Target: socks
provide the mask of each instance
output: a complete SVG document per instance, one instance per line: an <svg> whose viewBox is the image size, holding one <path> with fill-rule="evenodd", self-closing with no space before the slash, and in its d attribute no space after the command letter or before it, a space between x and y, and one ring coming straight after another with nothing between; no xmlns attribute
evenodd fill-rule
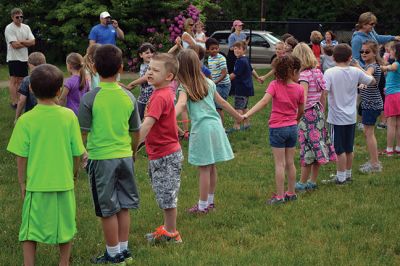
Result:
<svg viewBox="0 0 400 266"><path fill-rule="evenodd" d="M120 246L119 244L117 245L112 247L107 245L106 246L107 253L112 257L114 257L118 254L120 253Z"/></svg>
<svg viewBox="0 0 400 266"><path fill-rule="evenodd" d="M388 152L393 152L393 147L387 147L386 150Z"/></svg>
<svg viewBox="0 0 400 266"><path fill-rule="evenodd" d="M199 200L198 205L198 209L202 211L206 209L208 206L208 201L205 201Z"/></svg>
<svg viewBox="0 0 400 266"><path fill-rule="evenodd" d="M214 194L208 194L208 198L207 202L208 200L208 205L209 205L214 203Z"/></svg>
<svg viewBox="0 0 400 266"><path fill-rule="evenodd" d="M346 170L346 177L347 179L352 177L352 170L350 169L348 170Z"/></svg>
<svg viewBox="0 0 400 266"><path fill-rule="evenodd" d="M396 146L395 150L396 152L400 152L400 146Z"/></svg>
<svg viewBox="0 0 400 266"><path fill-rule="evenodd" d="M342 171L337 171L336 177L338 181L343 182L346 180L346 171L340 172Z"/></svg>
<svg viewBox="0 0 400 266"><path fill-rule="evenodd" d="M126 242L121 242L119 243L120 247L120 251L123 252L123 251L128 250L128 241L124 241Z"/></svg>

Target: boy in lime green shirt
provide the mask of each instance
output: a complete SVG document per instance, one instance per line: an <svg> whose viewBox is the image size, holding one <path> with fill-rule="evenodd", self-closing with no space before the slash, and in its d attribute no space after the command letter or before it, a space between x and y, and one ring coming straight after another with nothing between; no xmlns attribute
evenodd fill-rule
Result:
<svg viewBox="0 0 400 266"><path fill-rule="evenodd" d="M13 131L7 150L17 155L18 176L22 197L24 201L22 213L22 222L19 234L19 241L23 242L24 265L35 265L36 242L52 244L59 244L60 250L60 265L69 265L69 261L71 249L71 241L76 232L76 226L75 217L76 211L74 191L74 176L78 174L79 159L85 150L80 135L79 124L75 115L71 110L57 105L57 98L60 94L63 83L63 74L56 66L45 64L34 69L30 77L30 85L37 99L38 103L30 112L26 113L19 118Z"/></svg>

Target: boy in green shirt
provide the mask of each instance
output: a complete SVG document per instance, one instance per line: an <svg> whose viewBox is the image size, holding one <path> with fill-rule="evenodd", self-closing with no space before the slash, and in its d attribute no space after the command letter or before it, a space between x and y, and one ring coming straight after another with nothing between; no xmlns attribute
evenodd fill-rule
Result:
<svg viewBox="0 0 400 266"><path fill-rule="evenodd" d="M71 110L57 105L57 98L60 94L63 83L63 74L56 66L45 64L35 68L30 77L30 86L37 99L38 103L31 111L24 114L19 118L13 131L7 150L17 155L18 177L23 201L22 222L19 234L19 241L23 242L24 265L35 265L36 242L52 244L59 244L60 250L60 265L69 265L69 261L71 249L71 241L76 232L76 226L75 217L76 211L74 191L74 176L77 176L79 165L79 158L85 152L80 133L78 121L75 115Z"/></svg>
<svg viewBox="0 0 400 266"><path fill-rule="evenodd" d="M100 82L98 87L85 94L81 99L78 116L84 142L87 140L88 159L87 170L90 181L96 216L100 217L107 249L104 254L92 259L91 262L95 264L102 264L113 263L119 265L131 264L133 261L131 253L128 249L128 241L130 225L130 215L128 210L139 208L139 199L134 177L133 154L137 147L140 127L140 119L136 100L130 92L120 87L117 82L118 73L122 72L123 67L121 50L113 45L103 45L97 49L94 58L95 67L100 76Z"/></svg>

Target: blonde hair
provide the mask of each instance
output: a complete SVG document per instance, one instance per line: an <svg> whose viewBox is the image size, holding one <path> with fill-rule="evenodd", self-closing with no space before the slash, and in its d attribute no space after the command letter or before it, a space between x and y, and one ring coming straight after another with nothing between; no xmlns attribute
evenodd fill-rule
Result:
<svg viewBox="0 0 400 266"><path fill-rule="evenodd" d="M314 44L318 44L323 40L323 36L322 36L321 32L317 31L312 31L310 37L310 41Z"/></svg>
<svg viewBox="0 0 400 266"><path fill-rule="evenodd" d="M189 24L193 24L194 26L194 22L192 18L186 18L184 22L184 31L188 33L193 37L194 37L194 34L192 30L190 29Z"/></svg>
<svg viewBox="0 0 400 266"><path fill-rule="evenodd" d="M42 64L46 64L46 59L44 54L40 52L34 52L30 54L28 58L28 63L34 66L37 66Z"/></svg>
<svg viewBox="0 0 400 266"><path fill-rule="evenodd" d="M158 61L163 63L165 69L168 74L171 73L173 74L173 79L175 78L178 72L179 66L177 59L171 54L165 53L158 53L160 54L155 54L152 58L153 61Z"/></svg>
<svg viewBox="0 0 400 266"><path fill-rule="evenodd" d="M305 43L301 41L293 50L292 55L298 58L301 62L302 69L310 69L314 68L318 66L318 61L310 47Z"/></svg>
<svg viewBox="0 0 400 266"><path fill-rule="evenodd" d="M201 64L196 52L190 49L183 49L178 55L179 69L177 77L180 82L184 88L190 100L196 102L201 100L208 95L208 83L201 71Z"/></svg>
<svg viewBox="0 0 400 266"><path fill-rule="evenodd" d="M94 68L94 55L95 51L102 45L96 43L96 44L91 45L87 48L86 53L87 54L83 57L84 69L87 70L90 75L90 76L94 76L96 73L95 69Z"/></svg>
<svg viewBox="0 0 400 266"><path fill-rule="evenodd" d="M85 71L83 67L83 57L78 53L71 53L67 56L66 61L66 63L71 66L71 68L77 71L79 71L80 84L79 85L79 90L82 91L86 84L86 75Z"/></svg>
<svg viewBox="0 0 400 266"><path fill-rule="evenodd" d="M364 12L366 13L362 13L359 17L358 22L355 26L356 30L360 30L363 26L372 22L377 23L377 19L375 15L371 12Z"/></svg>
<svg viewBox="0 0 400 266"><path fill-rule="evenodd" d="M380 65L383 65L384 63L384 62L380 55L379 50L379 45L375 41L369 40L367 41L366 41L361 45L367 45L370 50L375 54L375 58L376 62Z"/></svg>

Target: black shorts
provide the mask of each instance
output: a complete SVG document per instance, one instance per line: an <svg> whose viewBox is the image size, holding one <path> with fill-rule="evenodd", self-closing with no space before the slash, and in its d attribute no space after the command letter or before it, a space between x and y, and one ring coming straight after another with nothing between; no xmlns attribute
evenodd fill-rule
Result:
<svg viewBox="0 0 400 266"><path fill-rule="evenodd" d="M28 64L29 63L20 61L14 60L16 61L9 61L8 63L9 71L9 75L15 77L24 77L28 76Z"/></svg>
<svg viewBox="0 0 400 266"><path fill-rule="evenodd" d="M339 155L343 153L352 153L353 151L354 142L355 134L355 125L357 124L352 124L348 125L331 125L331 137L333 140L335 151L337 155Z"/></svg>

